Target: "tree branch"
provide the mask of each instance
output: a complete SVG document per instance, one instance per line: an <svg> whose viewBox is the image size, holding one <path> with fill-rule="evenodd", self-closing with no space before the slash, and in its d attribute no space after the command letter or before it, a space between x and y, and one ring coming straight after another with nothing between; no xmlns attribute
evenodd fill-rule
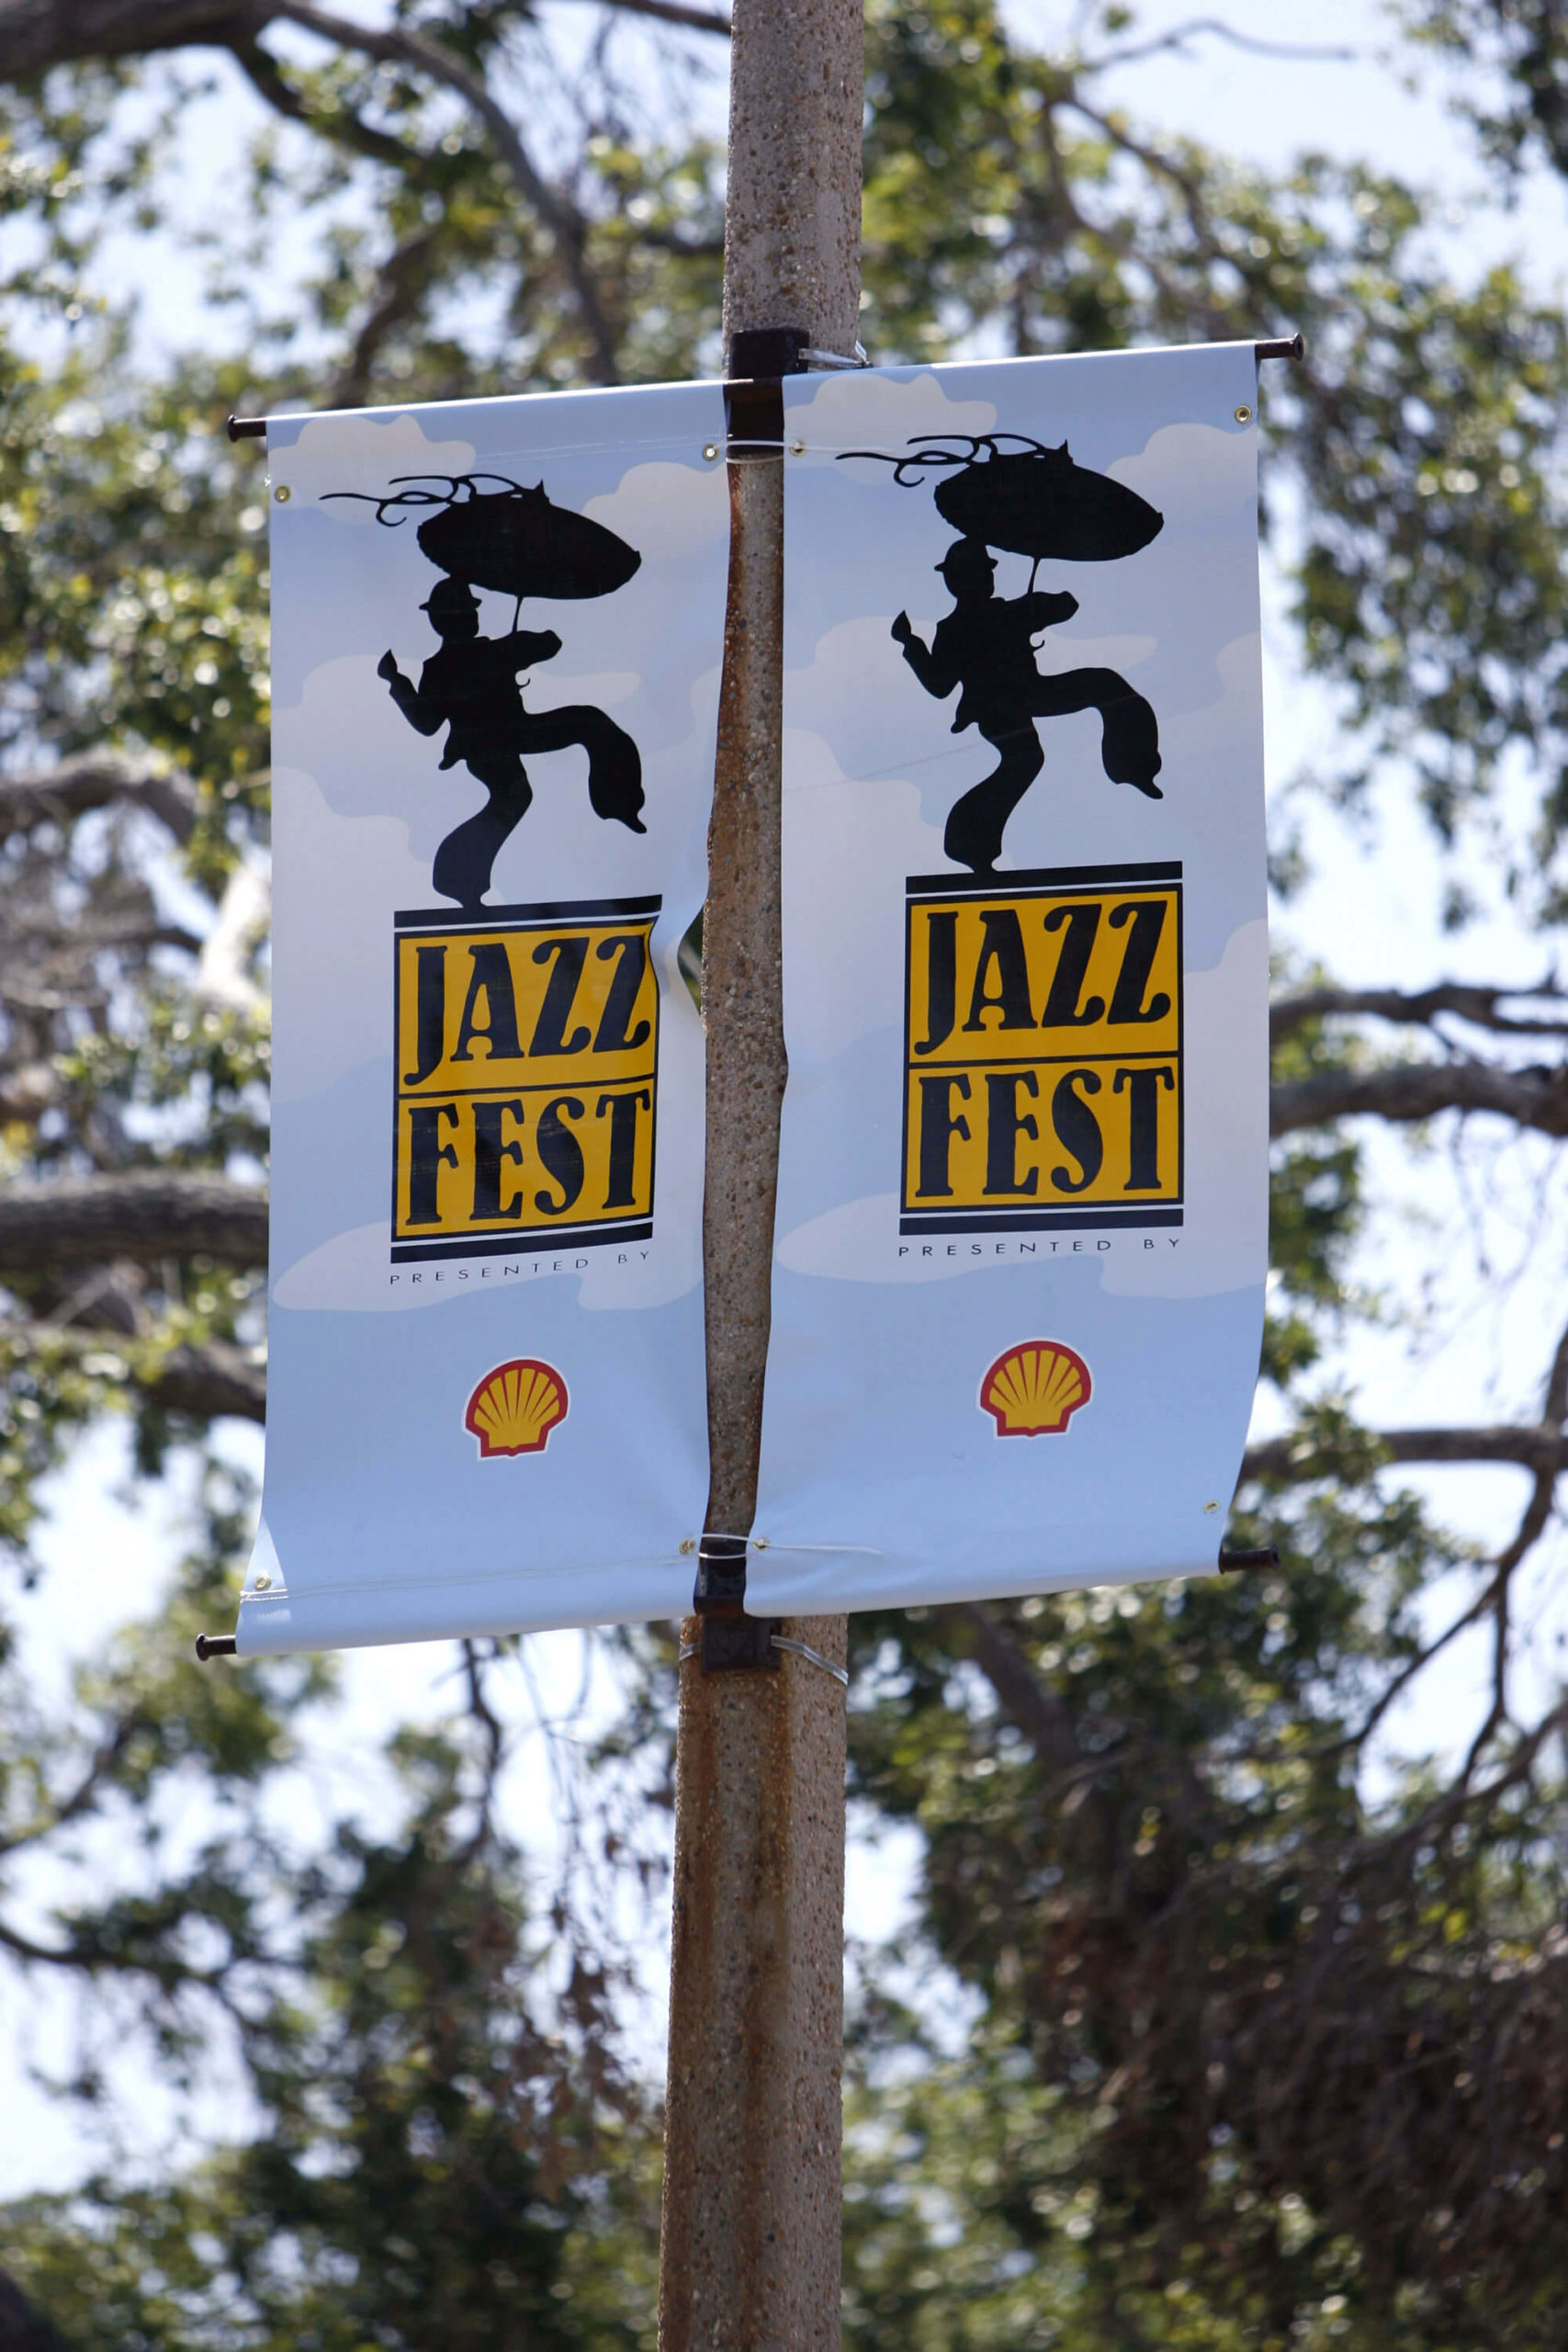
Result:
<svg viewBox="0 0 1568 2352"><path fill-rule="evenodd" d="M265 23L271 10L239 0L0 0L0 79L12 83L32 79L62 63L155 53L189 46L225 46Z"/></svg>
<svg viewBox="0 0 1568 2352"><path fill-rule="evenodd" d="M728 38L732 35L730 17L719 13L680 5L678 0L604 0L604 4L620 12L644 16L682 27Z"/></svg>
<svg viewBox="0 0 1568 2352"><path fill-rule="evenodd" d="M980 1601L954 1604L952 1613L969 1634L971 1655L989 1681L1006 1714L1032 1745L1038 1761L1047 1772L1057 1773L1081 1766L1086 1760L1071 1713L1040 1679L992 1606Z"/></svg>
<svg viewBox="0 0 1568 2352"><path fill-rule="evenodd" d="M478 74L435 40L400 27L371 29L302 0L276 0L270 13L341 47L352 48L378 61L410 65L457 93L483 123L514 184L554 236L592 347L591 373L596 382L613 385L618 379L615 342L585 257L586 232L581 215L544 180L526 152L515 125Z"/></svg>
<svg viewBox="0 0 1568 2352"><path fill-rule="evenodd" d="M1500 1034L1568 1035L1568 1012L1560 1019L1517 1018L1501 1012L1501 1005L1522 1001L1542 1001L1568 1005L1568 994L1551 978L1536 986L1515 989L1444 982L1419 992L1407 993L1390 989L1357 990L1325 986L1297 991L1275 1000L1269 1007L1270 1043L1278 1044L1308 1021L1331 1017L1373 1016L1405 1025L1430 1024L1444 1012Z"/></svg>
<svg viewBox="0 0 1568 2352"><path fill-rule="evenodd" d="M0 2271L0 2346L6 2352L68 2352L64 2340L42 2312L24 2296L13 2278L4 2271Z"/></svg>
<svg viewBox="0 0 1568 2352"><path fill-rule="evenodd" d="M22 1323L0 1322L0 1342L18 1342L23 1350L67 1353L79 1359L94 1353L114 1358L123 1369L124 1385L148 1402L201 1421L227 1416L265 1422L266 1385L265 1352L218 1340L182 1343L158 1356L119 1329L71 1325L39 1319Z"/></svg>
<svg viewBox="0 0 1568 2352"><path fill-rule="evenodd" d="M1568 1067L1538 1066L1510 1070L1469 1060L1398 1065L1365 1071L1338 1071L1274 1085L1270 1098L1270 1133L1276 1136L1326 1125L1351 1115L1376 1115L1395 1123L1418 1123L1447 1110L1488 1112L1557 1138L1568 1136Z"/></svg>
<svg viewBox="0 0 1568 2352"><path fill-rule="evenodd" d="M1390 1463L1421 1464L1501 1463L1521 1466L1540 1476L1553 1476L1568 1464L1568 1438L1558 1420L1557 1425L1415 1428L1372 1433ZM1274 1483L1286 1483L1337 1475L1332 1449L1316 1450L1298 1436L1284 1436L1247 1448L1240 1476Z"/></svg>
<svg viewBox="0 0 1568 2352"><path fill-rule="evenodd" d="M133 1384L153 1405L198 1420L231 1417L265 1423L266 1374L265 1362L249 1351L226 1342L186 1343L168 1353L155 1371L142 1378L132 1370Z"/></svg>
<svg viewBox="0 0 1568 2352"><path fill-rule="evenodd" d="M390 330L415 314L431 278L431 266L439 233L438 224L423 229L393 250L378 272L377 298L360 327L351 357L328 389L321 405L330 409L360 406L366 400L378 351Z"/></svg>
<svg viewBox="0 0 1568 2352"><path fill-rule="evenodd" d="M1190 20L1144 42L1084 62L1079 70L1093 74L1184 47L1197 37L1216 38L1247 52L1280 60L1309 62L1355 62L1361 53L1353 48L1277 42L1238 31L1220 18L1207 17Z"/></svg>
<svg viewBox="0 0 1568 2352"><path fill-rule="evenodd" d="M0 1919L0 1946L25 1962L47 1962L61 1965L84 1967L91 1965L67 1947L50 1947L41 1945L13 1929Z"/></svg>
<svg viewBox="0 0 1568 2352"><path fill-rule="evenodd" d="M213 1174L171 1170L149 1170L15 1185L0 1192L0 1269L22 1270L126 1258L141 1263L203 1253L235 1265L260 1267L267 1261L266 1190Z"/></svg>
<svg viewBox="0 0 1568 2352"><path fill-rule="evenodd" d="M140 1710L134 1710L120 1719L99 1745L76 1786L68 1796L50 1807L46 1815L0 1839L0 1858L51 1834L88 1811L143 1719ZM0 2335L0 2352L4 2352L5 2338Z"/></svg>
<svg viewBox="0 0 1568 2352"><path fill-rule="evenodd" d="M193 990L199 999L254 1019L265 1013L268 999L250 977L250 964L267 931L271 909L270 888L265 876L254 868L241 864L231 874L211 931L201 948Z"/></svg>
<svg viewBox="0 0 1568 2352"><path fill-rule="evenodd" d="M420 176L430 160L420 150L370 126L350 109L341 105L329 114L311 107L294 88L275 60L253 37L234 41L231 53L260 97L277 113L324 137L339 141L369 159Z"/></svg>
<svg viewBox="0 0 1568 2352"><path fill-rule="evenodd" d="M53 1946L42 1945L0 1920L0 1946L26 1963L46 1963L96 1976L101 1973L150 1977L166 1994L193 1986L222 1996L224 1990L223 1968L200 1969L162 1952L147 1955L121 1952L77 1941Z"/></svg>
<svg viewBox="0 0 1568 2352"><path fill-rule="evenodd" d="M270 0L0 0L0 81L19 82L33 79L57 65L90 60L151 55L189 47L221 47L241 55L281 12ZM678 0L605 0L608 6L701 31L728 35L730 23L723 15L680 5Z"/></svg>
<svg viewBox="0 0 1568 2352"><path fill-rule="evenodd" d="M119 800L149 808L182 845L191 836L198 816L198 794L191 779L176 772L160 773L115 751L98 751L62 760L56 767L0 777L0 842L47 822L65 823ZM3 33L5 0L0 0L0 29Z"/></svg>

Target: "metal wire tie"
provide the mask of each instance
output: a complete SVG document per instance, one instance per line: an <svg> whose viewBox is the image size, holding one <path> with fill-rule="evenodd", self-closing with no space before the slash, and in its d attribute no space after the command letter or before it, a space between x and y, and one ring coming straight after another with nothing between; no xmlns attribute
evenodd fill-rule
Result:
<svg viewBox="0 0 1568 2352"><path fill-rule="evenodd" d="M852 356L808 346L801 347L798 356L812 369L869 368L871 363L863 345L858 341L853 345Z"/></svg>
<svg viewBox="0 0 1568 2352"><path fill-rule="evenodd" d="M838 1666L811 1645L790 1637L775 1634L769 1637L773 1646L797 1654L807 1660L825 1669L847 1690L850 1679L847 1668ZM691 1643L680 1645L678 1662L682 1663L700 1654L701 1643Z"/></svg>

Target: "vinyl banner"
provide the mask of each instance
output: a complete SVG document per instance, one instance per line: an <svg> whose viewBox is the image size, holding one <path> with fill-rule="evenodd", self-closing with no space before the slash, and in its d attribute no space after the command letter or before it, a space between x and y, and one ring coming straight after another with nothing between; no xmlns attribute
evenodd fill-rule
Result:
<svg viewBox="0 0 1568 2352"><path fill-rule="evenodd" d="M1267 1248L1267 963L1253 348L1250 345L809 378L787 383L784 962L787 1062L760 1498L746 1605L759 1614L903 1605L1213 1570L1258 1374Z"/></svg>
<svg viewBox="0 0 1568 2352"><path fill-rule="evenodd" d="M268 1417L263 1522L239 1617L243 1655L667 1615L687 1606L708 1476L701 1278L703 1046L676 951L704 900L728 539L721 390L698 385L271 420L276 1007Z"/></svg>

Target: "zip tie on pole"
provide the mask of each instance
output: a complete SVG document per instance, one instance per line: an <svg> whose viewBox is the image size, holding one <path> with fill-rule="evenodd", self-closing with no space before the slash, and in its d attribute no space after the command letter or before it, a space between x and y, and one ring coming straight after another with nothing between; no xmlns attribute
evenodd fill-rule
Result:
<svg viewBox="0 0 1568 2352"><path fill-rule="evenodd" d="M801 348L799 356L808 368L818 370L868 368L872 365L863 346L858 340L853 346L852 356L808 346Z"/></svg>
<svg viewBox="0 0 1568 2352"><path fill-rule="evenodd" d="M847 1690L850 1680L849 1669L838 1666L811 1645L790 1637L773 1633L769 1638L773 1648L792 1652L829 1672ZM703 1654L703 1645L699 1641L680 1645L678 1662L682 1663Z"/></svg>
<svg viewBox="0 0 1568 2352"><path fill-rule="evenodd" d="M773 1645L776 1648L791 1652L829 1672L845 1688L849 1686L850 1677L847 1668L840 1667L814 1647L795 1638L774 1634L772 1637Z"/></svg>

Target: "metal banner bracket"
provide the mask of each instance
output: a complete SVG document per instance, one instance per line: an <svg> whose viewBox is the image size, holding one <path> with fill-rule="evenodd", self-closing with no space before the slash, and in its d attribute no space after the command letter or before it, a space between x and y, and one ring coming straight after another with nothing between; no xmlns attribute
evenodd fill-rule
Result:
<svg viewBox="0 0 1568 2352"><path fill-rule="evenodd" d="M807 371L810 339L807 330L795 326L737 330L731 338L728 361L729 372L724 383L728 453L731 461L752 462L781 458L784 440L783 377Z"/></svg>
<svg viewBox="0 0 1568 2352"><path fill-rule="evenodd" d="M730 342L729 376L724 382L730 458L769 458L783 447L783 403L780 379L786 375L829 368L860 368L870 364L859 343L851 356L814 348L806 329L786 326L737 331ZM1304 339L1299 332L1289 337L1256 341L1254 347L1258 361L1280 359L1301 362L1304 356ZM231 442L266 436L266 419L229 416L226 432Z"/></svg>
<svg viewBox="0 0 1568 2352"><path fill-rule="evenodd" d="M701 1621L701 1640L696 1646L704 1673L728 1670L778 1670L782 1660L772 1638L780 1631L783 1620L749 1616L745 1613L747 1537L729 1534L705 1533L700 1540L693 1607Z"/></svg>

